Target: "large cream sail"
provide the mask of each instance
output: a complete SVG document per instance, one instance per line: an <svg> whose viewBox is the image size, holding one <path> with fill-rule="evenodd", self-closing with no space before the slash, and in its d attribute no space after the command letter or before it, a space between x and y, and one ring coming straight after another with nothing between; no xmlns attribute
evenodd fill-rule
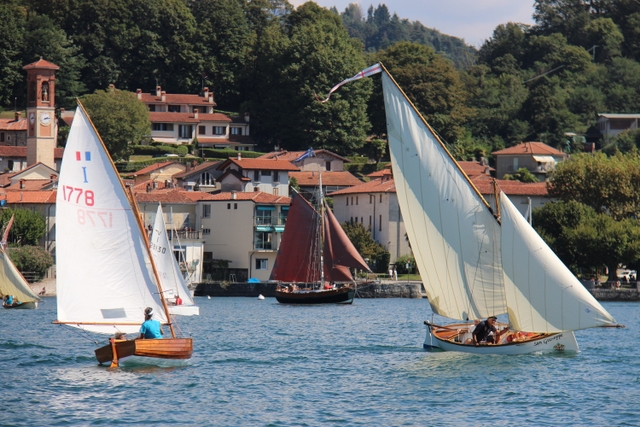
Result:
<svg viewBox="0 0 640 427"><path fill-rule="evenodd" d="M155 312L154 318L164 323L167 319L150 264L149 251L121 181L103 144L81 105L76 110L64 152L58 184L56 206L56 232L57 296L58 322L96 332L112 334L116 332L137 332L144 319L144 307L152 307Z"/></svg>
<svg viewBox="0 0 640 427"><path fill-rule="evenodd" d="M191 306L195 305L176 260L169 242L161 204L159 204L150 241L150 248L161 283L163 292L175 295L179 295L183 301L183 305L187 305Z"/></svg>
<svg viewBox="0 0 640 427"><path fill-rule="evenodd" d="M13 295L15 300L24 303L41 300L35 293L10 259L8 255L4 250L0 249L0 295Z"/></svg>
<svg viewBox="0 0 640 427"><path fill-rule="evenodd" d="M388 136L394 178L399 203L409 239L431 306L437 314L456 319L473 319L506 312L506 307L500 254L500 227L493 215L445 148L387 73L383 71L382 78Z"/></svg>
<svg viewBox="0 0 640 427"><path fill-rule="evenodd" d="M568 331L613 324L615 320L586 289L568 269L531 226L504 193L500 192L502 244L502 253L509 322L513 329L544 333Z"/></svg>

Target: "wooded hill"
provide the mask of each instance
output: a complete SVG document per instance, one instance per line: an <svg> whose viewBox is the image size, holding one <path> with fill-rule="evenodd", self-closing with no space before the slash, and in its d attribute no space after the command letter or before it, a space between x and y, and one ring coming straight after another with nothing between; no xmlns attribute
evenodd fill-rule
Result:
<svg viewBox="0 0 640 427"><path fill-rule="evenodd" d="M157 84L170 93L198 93L205 85L214 91L220 109L251 112L252 134L266 151L277 145L285 149L325 148L343 155L374 152L379 145L366 142L384 136L385 126L378 78L364 79L340 89L326 105L315 102L315 94L324 94L338 82L377 61L382 61L433 127L444 137L458 157L467 158L532 139L567 150L567 132L582 134L592 132L598 113L640 113L640 4L633 0L535 0L534 26L511 23L500 24L473 60L474 48L389 13L385 5L369 9L366 16L353 4L340 13L319 7L310 1L296 10L285 0L4 0L0 6L0 106L24 108L25 88L23 66L42 57L60 66L57 85L58 107L73 108L75 97L114 85L121 90L152 92ZM616 143L624 151L635 150L639 138L631 133Z"/></svg>

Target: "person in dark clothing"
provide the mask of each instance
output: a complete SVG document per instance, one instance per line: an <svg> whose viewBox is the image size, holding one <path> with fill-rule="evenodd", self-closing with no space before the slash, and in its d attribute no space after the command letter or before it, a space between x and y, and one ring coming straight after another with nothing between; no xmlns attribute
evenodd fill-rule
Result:
<svg viewBox="0 0 640 427"><path fill-rule="evenodd" d="M502 331L498 332L495 326L497 319L495 316L491 316L484 321L480 322L475 328L473 332L473 342L477 347L480 343L495 344L500 343L500 336L508 331L508 327L504 328Z"/></svg>

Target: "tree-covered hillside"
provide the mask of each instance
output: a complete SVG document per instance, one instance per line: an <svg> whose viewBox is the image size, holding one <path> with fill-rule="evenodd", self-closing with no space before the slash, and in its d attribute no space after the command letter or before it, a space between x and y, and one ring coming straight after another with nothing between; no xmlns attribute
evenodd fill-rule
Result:
<svg viewBox="0 0 640 427"><path fill-rule="evenodd" d="M369 141L384 138L385 126L379 83L376 77L344 86L324 105L315 101L335 84L376 61L383 61L415 104L460 159L530 140L539 140L566 150L568 134L593 134L597 113L634 113L640 111L640 5L636 0L536 0L533 27L510 22L500 25L477 53L454 37L445 36L390 13L384 3L363 13L355 3L340 13L309 2L295 9L285 0L4 0L0 4L0 106L25 108L25 74L21 67L42 57L60 66L56 88L58 107L73 108L76 97L106 89L112 83L118 90L152 92L158 84L169 93L199 93L205 85L214 91L219 109L251 113L252 135L265 149L327 148L343 155L376 151ZM640 136L628 132L615 141L603 141L608 152L637 150Z"/></svg>

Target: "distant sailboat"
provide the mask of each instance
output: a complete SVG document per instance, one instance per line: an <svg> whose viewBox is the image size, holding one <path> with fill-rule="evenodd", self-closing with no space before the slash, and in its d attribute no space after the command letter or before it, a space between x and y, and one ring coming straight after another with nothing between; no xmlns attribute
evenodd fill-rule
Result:
<svg viewBox="0 0 640 427"><path fill-rule="evenodd" d="M296 304L352 303L355 295L355 283L348 267L369 271L369 268L355 248L331 211L326 205L320 191L319 200L320 207L317 211L306 199L296 192L293 197L281 243L271 275L271 280L281 282L274 293L279 303Z"/></svg>
<svg viewBox="0 0 640 427"><path fill-rule="evenodd" d="M161 204L159 204L150 241L151 252L158 272L167 301L170 302L169 309L170 314L177 315L199 315L199 308L195 303L187 286L169 242ZM181 304L175 304L181 300Z"/></svg>
<svg viewBox="0 0 640 427"><path fill-rule="evenodd" d="M110 362L116 367L120 359L133 355L151 358L172 359L189 359L193 353L192 338L177 338L175 332L149 250L149 245L131 191L127 192L107 151L83 107L78 104L66 145L59 176L56 207L57 277L57 323L112 336L109 344L96 350L96 357L100 363ZM117 339L123 333L139 334L146 306L155 312L154 319L169 325L171 337L162 339Z"/></svg>
<svg viewBox="0 0 640 427"><path fill-rule="evenodd" d="M344 83L381 72L391 160L398 199L410 242L432 310L436 314L466 322L439 326L427 321L427 335L424 348L484 354L518 354L555 351L579 351L573 331L593 327L618 326L613 318L595 299L549 248L502 191L496 189L496 209L490 207L458 165L442 142L382 65L377 64L334 86L330 94ZM509 329L504 342L497 345L468 345L461 338L470 326L468 320L481 319L500 314L507 315Z"/></svg>

